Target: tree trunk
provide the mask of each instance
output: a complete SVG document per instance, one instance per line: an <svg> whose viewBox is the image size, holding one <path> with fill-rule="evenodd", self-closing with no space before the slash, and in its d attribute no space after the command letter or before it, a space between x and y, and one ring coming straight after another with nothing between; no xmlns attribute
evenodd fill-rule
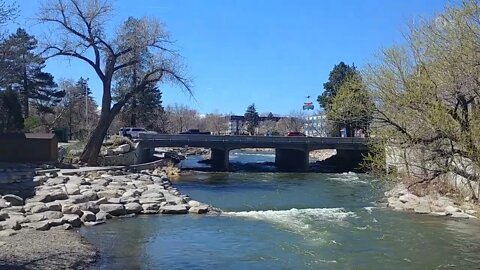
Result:
<svg viewBox="0 0 480 270"><path fill-rule="evenodd" d="M28 118L29 116L29 88L28 77L26 67L24 67L23 74L23 89L19 92L21 92L21 101L23 109L23 115L24 119Z"/></svg>
<svg viewBox="0 0 480 270"><path fill-rule="evenodd" d="M117 112L111 110L107 113L102 113L100 117L99 121L95 129L91 135L86 146L85 147L80 158L81 161L86 163L91 166L97 165L98 157L103 141L112 122L117 113Z"/></svg>
<svg viewBox="0 0 480 270"><path fill-rule="evenodd" d="M136 114L137 110L137 106L136 97L133 97L131 101L131 111L130 126L132 127L136 127L137 125L137 118Z"/></svg>

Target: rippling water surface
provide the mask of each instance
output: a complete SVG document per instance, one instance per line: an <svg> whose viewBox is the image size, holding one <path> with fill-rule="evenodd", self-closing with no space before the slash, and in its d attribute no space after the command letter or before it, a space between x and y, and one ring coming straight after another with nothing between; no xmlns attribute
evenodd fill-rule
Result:
<svg viewBox="0 0 480 270"><path fill-rule="evenodd" d="M195 199L225 210L221 216L148 216L112 221L107 225L82 229L82 234L101 249L102 259L96 267L100 269L478 269L480 262L480 222L458 220L396 212L378 206L375 202L381 198L384 187L382 182L370 177L351 173L339 174L291 173L194 173L182 177L176 184L181 191ZM238 160L255 162L270 161L270 156L262 158L239 154Z"/></svg>

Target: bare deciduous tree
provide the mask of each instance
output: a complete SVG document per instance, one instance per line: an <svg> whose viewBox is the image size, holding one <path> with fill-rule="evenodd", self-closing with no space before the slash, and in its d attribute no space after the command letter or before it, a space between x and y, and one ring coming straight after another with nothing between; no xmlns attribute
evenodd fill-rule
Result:
<svg viewBox="0 0 480 270"><path fill-rule="evenodd" d="M156 20L147 18L138 19L133 23L125 23L116 31L111 31L104 26L112 15L112 8L111 1L87 0L45 0L41 6L38 17L39 21L55 27L51 32L55 35L46 39L45 50L47 57L63 56L77 59L86 63L93 68L102 83L102 97L100 118L96 127L91 135L81 156L80 160L92 165L96 164L100 147L110 125L115 117L132 96L144 90L146 85L159 83L168 80L178 83L190 92L190 86L188 81L180 72L177 54L169 48L172 42L163 25ZM116 73L124 69L137 64L139 60L138 54L149 51L149 59L145 63L145 70L135 87L126 92L120 100L112 105L112 81ZM108 36L109 32L114 32L114 36Z"/></svg>
<svg viewBox="0 0 480 270"><path fill-rule="evenodd" d="M306 114L301 111L291 111L288 116L284 117L277 122L276 128L278 132L282 135L284 135L288 133L289 132L301 132L304 130L304 126L306 121Z"/></svg>
<svg viewBox="0 0 480 270"><path fill-rule="evenodd" d="M179 134L177 133L183 132L189 129L198 128L199 118L198 111L191 109L184 105L175 104L174 106L166 106L166 112L168 116L169 122L169 126L168 133L175 134Z"/></svg>
<svg viewBox="0 0 480 270"><path fill-rule="evenodd" d="M226 132L228 128L228 121L226 117L226 116L219 114L211 113L211 114L204 115L206 116L201 120L206 123L205 124L205 129L209 131L213 134L219 135L222 134Z"/></svg>

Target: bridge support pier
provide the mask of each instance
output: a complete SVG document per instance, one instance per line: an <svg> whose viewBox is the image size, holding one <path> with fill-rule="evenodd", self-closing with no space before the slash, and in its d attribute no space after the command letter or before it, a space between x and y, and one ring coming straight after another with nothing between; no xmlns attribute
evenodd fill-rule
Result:
<svg viewBox="0 0 480 270"><path fill-rule="evenodd" d="M276 149L275 154L276 152L275 159L275 163L277 167L280 171L307 171L309 167L309 151L304 150L282 149Z"/></svg>
<svg viewBox="0 0 480 270"><path fill-rule="evenodd" d="M213 149L212 147L211 152L211 167L216 170L223 171L225 171L229 169L229 150L217 149Z"/></svg>
<svg viewBox="0 0 480 270"><path fill-rule="evenodd" d="M337 153L335 157L336 161L337 159L338 166L346 170L353 170L360 169L362 163L364 158L368 153L368 151L366 150L350 150L336 149Z"/></svg>

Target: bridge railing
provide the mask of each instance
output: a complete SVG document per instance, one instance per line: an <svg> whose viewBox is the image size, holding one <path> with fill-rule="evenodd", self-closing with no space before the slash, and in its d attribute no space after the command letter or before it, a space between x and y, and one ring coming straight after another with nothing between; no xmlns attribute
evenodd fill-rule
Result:
<svg viewBox="0 0 480 270"><path fill-rule="evenodd" d="M247 143L251 142L260 143L291 143L324 144L367 144L367 138L351 137L318 137L274 136L229 136L190 134L180 134L176 135L162 134L149 134L139 133L139 141L159 141L182 142L188 143L190 142L221 143Z"/></svg>

